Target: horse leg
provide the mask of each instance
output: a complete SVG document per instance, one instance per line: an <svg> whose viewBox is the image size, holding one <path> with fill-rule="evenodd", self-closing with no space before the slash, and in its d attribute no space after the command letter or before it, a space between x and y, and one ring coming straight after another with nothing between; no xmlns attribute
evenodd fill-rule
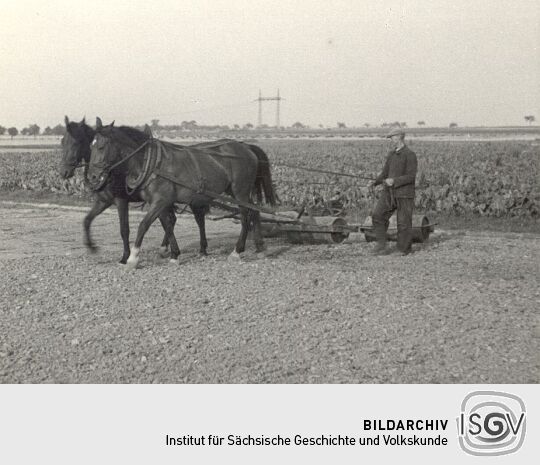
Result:
<svg viewBox="0 0 540 465"><path fill-rule="evenodd" d="M160 247L160 254L164 259L167 255L167 254L170 244L169 236L166 231L165 231L161 246ZM171 207L168 211L168 216L172 226L172 230L173 230L177 220L176 215L174 209L174 207Z"/></svg>
<svg viewBox="0 0 540 465"><path fill-rule="evenodd" d="M249 210L244 207L240 207L241 225L241 232L236 244L235 249L229 256L229 260L240 260L240 253L244 252L245 248L245 245L248 233L249 225Z"/></svg>
<svg viewBox="0 0 540 465"><path fill-rule="evenodd" d="M253 230L253 236L257 253L262 254L266 248L264 244L260 219L260 213L257 211L251 211L250 214L251 219L251 223Z"/></svg>
<svg viewBox="0 0 540 465"><path fill-rule="evenodd" d="M119 219L120 227L120 232L123 243L123 254L121 259L119 263L124 264L125 265L130 253L129 238L129 219L128 202L126 199L116 198L115 201L117 207Z"/></svg>
<svg viewBox="0 0 540 465"><path fill-rule="evenodd" d="M156 202L150 206L149 210L139 225L136 239L127 262L128 268L133 269L137 266L140 257L138 257L144 236L151 225L163 212L167 205L165 202Z"/></svg>
<svg viewBox="0 0 540 465"><path fill-rule="evenodd" d="M166 237L171 249L171 263L177 263L180 252L176 239L174 235L174 225L176 221L176 217L173 212L169 211L166 211L158 216L165 232L165 237Z"/></svg>
<svg viewBox="0 0 540 465"><path fill-rule="evenodd" d="M91 238L90 230L90 226L95 217L102 213L106 209L112 205L114 198L106 199L99 199L99 198L95 200L94 204L89 212L84 219L83 223L84 231L84 243L90 252L93 253L97 252L97 247L94 243Z"/></svg>
<svg viewBox="0 0 540 465"><path fill-rule="evenodd" d="M197 224L199 228L200 238L200 252L199 252L201 256L207 256L207 250L208 244L205 231L205 219L206 207L191 207Z"/></svg>

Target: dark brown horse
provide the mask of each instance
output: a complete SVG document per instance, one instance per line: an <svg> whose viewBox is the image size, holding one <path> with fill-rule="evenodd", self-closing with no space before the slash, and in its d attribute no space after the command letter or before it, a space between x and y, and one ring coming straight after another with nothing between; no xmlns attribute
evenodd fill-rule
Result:
<svg viewBox="0 0 540 465"><path fill-rule="evenodd" d="M123 253L120 263L125 264L130 253L129 238L129 215L128 203L133 202L142 202L142 198L136 192L129 196L125 188L125 175L117 171L110 176L106 185L94 194L94 203L91 209L84 219L83 223L84 229L84 243L92 253L98 250L91 238L90 227L95 218L114 203L117 207L120 225L120 232L123 242ZM62 178L67 179L73 176L76 168L84 166L86 178L91 149L90 145L95 135L94 129L85 123L85 118L80 122L70 122L67 116L65 118L66 132L61 141L62 155L58 169ZM163 214L169 216L163 220L174 225L177 219L173 209L169 209ZM166 233L161 246L163 254L170 243ZM202 212L202 220L204 223L204 212Z"/></svg>
<svg viewBox="0 0 540 465"><path fill-rule="evenodd" d="M128 196L125 187L125 175L116 172L114 176L109 177L108 183L95 193L93 207L85 218L84 223L85 244L94 252L97 248L90 237L90 225L97 216L114 203L117 205L124 248L124 252L120 263L125 263L129 255L129 234L128 203L143 201L137 193ZM65 179L72 177L76 168L83 166L86 178L91 149L90 145L95 135L95 130L86 123L84 118L80 123L70 121L66 115L66 133L62 140L62 157L59 164L59 173ZM262 201L263 191L267 201L272 205L276 204L272 186L268 155L259 147L251 144L246 144L259 160L257 177L255 189L258 201ZM192 210L199 228L200 238L200 255L206 255L208 244L205 231L205 215L207 207L200 208L192 205ZM217 141L200 143L195 146L212 150L234 150L235 144L245 144L229 139L222 139ZM169 240L166 233L161 246L160 254L165 255L169 246ZM173 209L169 212L170 220L174 225L177 219ZM177 258L171 255L172 259Z"/></svg>
<svg viewBox="0 0 540 465"><path fill-rule="evenodd" d="M259 159L247 144L232 141L213 147L182 146L154 140L146 133L127 127L103 126L98 117L88 173L89 182L96 187L105 183L114 170L125 170L128 185L139 192L140 196L149 206L148 212L140 224L135 243L127 263L134 268L137 264L139 252L145 233L153 222L176 203L200 207L209 205L219 194L226 193L238 201L241 219L241 232L231 258L236 259L244 251L249 225L253 226L256 248L259 253L264 248L258 212L247 208L256 185L263 185L259 192L264 191L267 201L273 202L274 196L271 180L265 184L260 174ZM170 240L171 252L179 249L169 226L165 225Z"/></svg>

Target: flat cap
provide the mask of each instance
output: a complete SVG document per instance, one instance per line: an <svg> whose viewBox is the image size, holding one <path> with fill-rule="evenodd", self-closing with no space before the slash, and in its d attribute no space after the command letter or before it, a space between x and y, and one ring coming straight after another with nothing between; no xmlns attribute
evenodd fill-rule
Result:
<svg viewBox="0 0 540 465"><path fill-rule="evenodd" d="M394 128L386 135L386 138L390 138L393 136L400 135L405 136L405 132L402 128L398 127Z"/></svg>

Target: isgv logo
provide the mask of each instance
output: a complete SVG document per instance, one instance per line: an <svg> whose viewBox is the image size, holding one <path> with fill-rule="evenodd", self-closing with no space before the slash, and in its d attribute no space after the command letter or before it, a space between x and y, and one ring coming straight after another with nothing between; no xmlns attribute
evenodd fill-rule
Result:
<svg viewBox="0 0 540 465"><path fill-rule="evenodd" d="M477 456L491 456L504 455L516 452L522 445L525 437L526 427L526 412L524 403L517 395L494 391L476 391L467 395L462 403L460 415L457 419L458 426L459 444L466 453Z"/></svg>

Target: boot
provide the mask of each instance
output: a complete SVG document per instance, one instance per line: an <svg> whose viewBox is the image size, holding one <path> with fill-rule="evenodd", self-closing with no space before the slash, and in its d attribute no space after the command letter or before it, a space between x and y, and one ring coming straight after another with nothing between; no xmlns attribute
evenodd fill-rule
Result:
<svg viewBox="0 0 540 465"><path fill-rule="evenodd" d="M390 252L388 248L387 247L386 243L377 243L377 244L372 251L372 254L375 255L385 255L389 253Z"/></svg>

